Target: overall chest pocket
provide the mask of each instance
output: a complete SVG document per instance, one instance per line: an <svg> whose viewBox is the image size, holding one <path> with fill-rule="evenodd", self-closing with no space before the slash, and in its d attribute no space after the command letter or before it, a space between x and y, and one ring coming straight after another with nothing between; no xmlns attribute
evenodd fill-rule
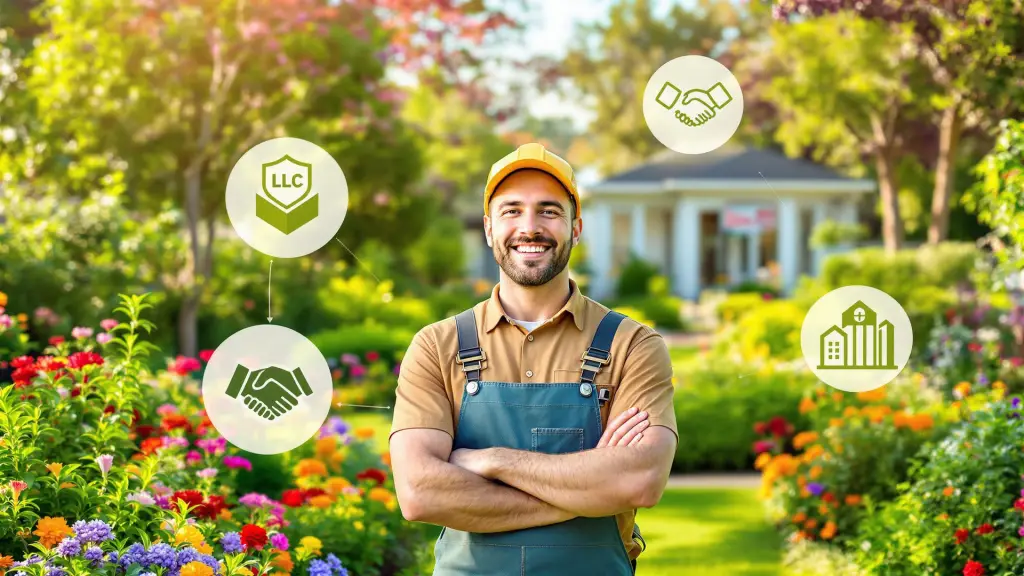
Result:
<svg viewBox="0 0 1024 576"><path fill-rule="evenodd" d="M582 451L584 447L584 428L542 428L534 427L532 431L532 451L551 454L562 454Z"/></svg>

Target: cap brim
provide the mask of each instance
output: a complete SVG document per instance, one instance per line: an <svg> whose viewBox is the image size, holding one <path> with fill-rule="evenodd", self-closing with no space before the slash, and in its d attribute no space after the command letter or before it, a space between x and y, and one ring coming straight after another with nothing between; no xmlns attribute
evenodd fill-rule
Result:
<svg viewBox="0 0 1024 576"><path fill-rule="evenodd" d="M574 204L578 210L576 197L577 193L574 189L573 184L556 170L548 164L538 159L526 158L516 160L505 166L490 178L485 191L488 204L495 190L502 181L514 172L524 169L535 169L540 170L556 178L566 189L569 193Z"/></svg>

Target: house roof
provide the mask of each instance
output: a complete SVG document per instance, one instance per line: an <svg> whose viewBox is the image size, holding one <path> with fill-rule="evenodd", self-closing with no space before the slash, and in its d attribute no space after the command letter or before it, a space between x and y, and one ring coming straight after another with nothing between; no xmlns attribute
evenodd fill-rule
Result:
<svg viewBox="0 0 1024 576"><path fill-rule="evenodd" d="M611 176L588 187L591 192L599 192L705 189L720 187L731 189L762 189L771 185L795 188L812 187L825 190L864 191L874 190L875 183L869 180L860 180L847 177L825 166L797 158L790 158L775 150L736 146L726 146L705 154L689 155L667 150L641 165Z"/></svg>

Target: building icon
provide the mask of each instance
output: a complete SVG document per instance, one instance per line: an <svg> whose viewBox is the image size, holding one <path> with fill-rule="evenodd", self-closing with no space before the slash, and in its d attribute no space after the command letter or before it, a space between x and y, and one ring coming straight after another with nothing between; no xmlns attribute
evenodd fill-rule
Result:
<svg viewBox="0 0 1024 576"><path fill-rule="evenodd" d="M818 369L864 369L881 370L898 369L894 357L894 325L888 320L884 320L879 324L876 312L858 300L841 315L841 327L835 324L820 336L820 355Z"/></svg>

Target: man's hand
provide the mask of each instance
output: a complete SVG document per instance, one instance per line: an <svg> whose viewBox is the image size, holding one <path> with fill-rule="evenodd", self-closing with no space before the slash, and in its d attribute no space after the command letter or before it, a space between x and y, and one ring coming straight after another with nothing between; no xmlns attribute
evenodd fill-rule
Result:
<svg viewBox="0 0 1024 576"><path fill-rule="evenodd" d="M649 426L648 416L647 412L638 412L638 408L634 407L622 413L609 423L598 443L597 448L609 446L625 446L637 444L641 441L643 436L642 432Z"/></svg>

